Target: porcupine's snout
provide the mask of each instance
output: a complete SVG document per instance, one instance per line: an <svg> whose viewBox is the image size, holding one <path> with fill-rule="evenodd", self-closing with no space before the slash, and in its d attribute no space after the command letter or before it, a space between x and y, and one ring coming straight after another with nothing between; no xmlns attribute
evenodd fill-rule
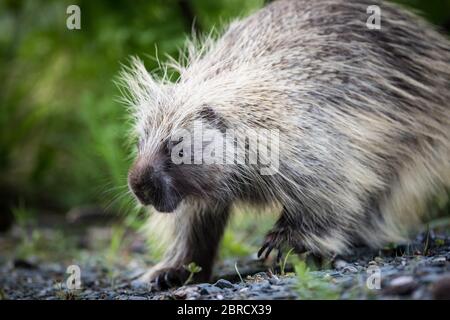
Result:
<svg viewBox="0 0 450 320"><path fill-rule="evenodd" d="M173 181L168 172L166 172L167 167L162 159L158 160L148 161L141 156L134 164L129 171L128 178L128 183L130 188L139 201L144 205L151 205L155 207L155 209L161 212L173 212L181 201L181 197L173 185Z"/></svg>

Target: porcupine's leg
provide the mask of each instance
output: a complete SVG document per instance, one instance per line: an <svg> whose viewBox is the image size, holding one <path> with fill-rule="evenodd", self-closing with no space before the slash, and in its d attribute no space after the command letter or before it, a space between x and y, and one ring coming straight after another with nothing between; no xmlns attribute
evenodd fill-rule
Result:
<svg viewBox="0 0 450 320"><path fill-rule="evenodd" d="M338 216L329 212L322 212L322 216L327 218L318 219L316 215L309 213L305 207L301 207L292 214L284 208L274 227L267 233L262 247L258 252L258 257L267 258L274 249L278 250L277 262L281 259L283 249L292 248L297 254L309 251L316 257L331 257L339 253L344 244L350 242L351 236L348 232L340 227L348 223L344 215Z"/></svg>
<svg viewBox="0 0 450 320"><path fill-rule="evenodd" d="M280 261L282 254L282 250L284 246L292 247L296 253L302 253L306 251L301 239L297 236L299 231L295 229L296 222L287 211L285 208L284 208L279 218L272 229L266 234L262 247L258 250L258 257L264 256L265 260L274 249L278 250L277 261Z"/></svg>
<svg viewBox="0 0 450 320"><path fill-rule="evenodd" d="M191 273L184 267L193 262L202 268L200 272L194 274L193 282L205 282L210 280L213 265L217 252L219 243L222 237L229 215L229 205L214 205L216 206L199 208L196 206L192 208L187 207L186 209L178 213L174 220L173 231L174 240L167 251L163 260L152 268L145 276L145 281L151 285L154 289L160 290L175 286L183 285Z"/></svg>

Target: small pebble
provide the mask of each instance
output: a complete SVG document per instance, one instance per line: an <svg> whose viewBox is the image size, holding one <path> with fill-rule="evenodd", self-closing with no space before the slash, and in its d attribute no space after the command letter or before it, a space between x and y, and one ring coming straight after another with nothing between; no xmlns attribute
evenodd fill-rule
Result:
<svg viewBox="0 0 450 320"><path fill-rule="evenodd" d="M385 291L386 293L393 294L397 294L402 295L410 293L416 288L418 284L417 283L412 276L402 276L392 279Z"/></svg>
<svg viewBox="0 0 450 320"><path fill-rule="evenodd" d="M342 269L347 266L347 262L343 260L339 260L341 259L334 261L334 267L339 270L340 269Z"/></svg>
<svg viewBox="0 0 450 320"><path fill-rule="evenodd" d="M138 296L128 296L128 300L148 300L146 297Z"/></svg>
<svg viewBox="0 0 450 320"><path fill-rule="evenodd" d="M273 275L272 277L268 279L269 283L273 285L275 285L279 284L280 280L276 275Z"/></svg>
<svg viewBox="0 0 450 320"><path fill-rule="evenodd" d="M437 256L432 259L432 264L437 265L445 265L446 261L446 257L444 256Z"/></svg>
<svg viewBox="0 0 450 320"><path fill-rule="evenodd" d="M358 271L359 270L355 267L351 265L348 265L346 266L342 269L343 274L344 273L357 273Z"/></svg>
<svg viewBox="0 0 450 320"><path fill-rule="evenodd" d="M198 284L199 292L202 296L203 295L215 294L221 292L221 289L210 284L200 284L199 286Z"/></svg>
<svg viewBox="0 0 450 320"><path fill-rule="evenodd" d="M224 279L220 279L213 285L222 289L227 288L232 288L235 286L229 281Z"/></svg>
<svg viewBox="0 0 450 320"><path fill-rule="evenodd" d="M379 257L375 257L374 261L375 259L375 263L376 262L379 264L384 262L383 258Z"/></svg>

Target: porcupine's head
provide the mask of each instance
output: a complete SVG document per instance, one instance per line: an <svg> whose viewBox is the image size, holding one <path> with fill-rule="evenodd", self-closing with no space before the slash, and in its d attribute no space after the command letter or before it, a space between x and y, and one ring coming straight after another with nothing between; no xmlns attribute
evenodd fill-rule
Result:
<svg viewBox="0 0 450 320"><path fill-rule="evenodd" d="M125 97L126 102L130 107L135 121L133 136L137 139L137 152L135 161L129 171L128 180L129 187L141 204L152 206L159 212L173 212L184 199L191 197L200 197L204 200L218 201L223 195L223 184L227 177L225 166L220 164L208 164L202 156L205 149L212 139L207 138L213 135L222 133L225 125L224 120L219 116L201 93L192 88L167 82L156 82L140 61L135 59L130 67L124 71L121 78L127 90Z"/></svg>

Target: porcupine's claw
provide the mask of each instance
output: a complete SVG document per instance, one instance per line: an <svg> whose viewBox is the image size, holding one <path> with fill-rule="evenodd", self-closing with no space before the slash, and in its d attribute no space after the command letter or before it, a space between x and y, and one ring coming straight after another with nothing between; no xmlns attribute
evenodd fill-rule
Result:
<svg viewBox="0 0 450 320"><path fill-rule="evenodd" d="M275 248L271 243L265 243L259 250L257 256L260 259L264 252L265 251L264 259L267 259L270 254ZM281 248L278 247L276 248L277 252L276 262L279 263L280 263L283 255L283 250L282 252Z"/></svg>
<svg viewBox="0 0 450 320"><path fill-rule="evenodd" d="M266 252L264 258L265 259L267 259L270 253L273 249L273 247L271 243L269 242L265 242L261 248L259 250L257 254L258 259L259 257L260 259L263 254L265 250Z"/></svg>
<svg viewBox="0 0 450 320"><path fill-rule="evenodd" d="M166 290L170 288L183 285L185 280L186 280L188 275L186 271L182 268L166 268L168 269L163 269L158 272L150 282L152 292L153 291L157 291Z"/></svg>
<svg viewBox="0 0 450 320"><path fill-rule="evenodd" d="M274 232L270 232L266 237L264 243L257 253L257 257L260 258L264 255L264 259L267 259L270 254L273 250L273 249L277 249L278 253L277 254L277 262L281 261L282 253L281 246L282 242L279 238L279 233Z"/></svg>
<svg viewBox="0 0 450 320"><path fill-rule="evenodd" d="M265 258L266 260L275 247L274 246L265 244L258 252L258 254L257 255L259 259L262 255L265 249L267 248L267 250L264 256L264 260ZM282 259L283 253L282 249L280 248L276 248L277 252L276 263L280 263Z"/></svg>
<svg viewBox="0 0 450 320"><path fill-rule="evenodd" d="M275 249L277 250L276 262L279 263L281 262L283 255L283 250L282 250L284 246L288 246L292 247L294 252L298 254L303 253L307 251L304 245L300 243L292 243L288 241L286 237L286 233L281 230L276 230L270 232L266 235L264 243L257 253L258 258L264 257L264 259L267 259L271 252Z"/></svg>

